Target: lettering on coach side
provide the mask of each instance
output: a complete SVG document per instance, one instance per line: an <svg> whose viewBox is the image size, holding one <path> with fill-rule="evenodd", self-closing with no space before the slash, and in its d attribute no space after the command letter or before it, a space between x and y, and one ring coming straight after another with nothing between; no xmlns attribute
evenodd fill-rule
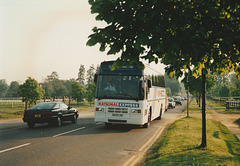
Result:
<svg viewBox="0 0 240 166"><path fill-rule="evenodd" d="M139 108L139 103L113 103L103 102L99 102L98 105L101 106L108 106L123 107L128 107L135 108Z"/></svg>
<svg viewBox="0 0 240 166"><path fill-rule="evenodd" d="M139 108L139 103L119 103L119 107L126 107Z"/></svg>
<svg viewBox="0 0 240 166"><path fill-rule="evenodd" d="M107 103L99 102L99 106L118 106L118 103Z"/></svg>

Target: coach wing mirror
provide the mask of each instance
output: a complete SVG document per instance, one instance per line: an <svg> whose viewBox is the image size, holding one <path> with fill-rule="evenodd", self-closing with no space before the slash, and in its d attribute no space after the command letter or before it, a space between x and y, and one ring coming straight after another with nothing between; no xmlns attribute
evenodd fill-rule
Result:
<svg viewBox="0 0 240 166"><path fill-rule="evenodd" d="M97 80L97 74L95 74L94 77L94 81L96 84Z"/></svg>
<svg viewBox="0 0 240 166"><path fill-rule="evenodd" d="M147 87L149 88L153 87L152 86L151 80L147 80Z"/></svg>

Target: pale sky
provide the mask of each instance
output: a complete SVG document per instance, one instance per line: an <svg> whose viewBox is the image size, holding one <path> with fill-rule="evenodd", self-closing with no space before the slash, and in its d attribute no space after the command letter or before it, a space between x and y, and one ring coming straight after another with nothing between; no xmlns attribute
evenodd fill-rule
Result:
<svg viewBox="0 0 240 166"><path fill-rule="evenodd" d="M11 81L18 81L22 83L30 76L40 82L54 71L58 73L60 79L66 79L77 78L78 71L81 64L84 64L86 71L92 63L95 67L103 61L110 60L116 60L118 56L116 55L106 55L108 52L99 52L99 45L92 47L86 46L86 43L93 27L98 26L105 26L104 22L95 21L95 16L90 13L90 5L88 4L88 0L0 0L0 79L5 79L9 85ZM163 74L164 72L164 66L160 64L156 65L151 63L151 67Z"/></svg>

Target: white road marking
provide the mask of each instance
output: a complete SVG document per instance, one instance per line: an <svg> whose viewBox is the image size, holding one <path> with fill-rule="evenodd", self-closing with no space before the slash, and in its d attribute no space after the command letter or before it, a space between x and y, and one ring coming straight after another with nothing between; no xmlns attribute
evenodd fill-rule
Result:
<svg viewBox="0 0 240 166"><path fill-rule="evenodd" d="M152 144L157 140L164 129L165 128L159 128L149 140L139 149L140 152L144 150L144 151L148 151L147 150L150 144L151 145Z"/></svg>
<svg viewBox="0 0 240 166"><path fill-rule="evenodd" d="M52 137L56 137L67 134L73 132L80 130L85 128L86 127L83 127L79 128L72 130L62 133L52 136Z"/></svg>
<svg viewBox="0 0 240 166"><path fill-rule="evenodd" d="M132 156L123 166L133 166L137 164L138 161L139 163L139 159L143 158L142 157L148 149L159 137L162 133L165 128L164 126L163 128L159 128L149 140L137 151L141 152L137 154Z"/></svg>
<svg viewBox="0 0 240 166"><path fill-rule="evenodd" d="M0 153L2 153L16 149L26 146L30 145L32 143L27 143L25 144L24 144L14 147L3 150L0 151Z"/></svg>
<svg viewBox="0 0 240 166"><path fill-rule="evenodd" d="M24 144L10 148L3 150L0 151L0 155L2 153L16 149L30 145L32 143L28 143ZM63 135L73 132L80 130L85 128L86 127L83 127L79 128L72 130L62 133L55 135L52 137L57 137Z"/></svg>

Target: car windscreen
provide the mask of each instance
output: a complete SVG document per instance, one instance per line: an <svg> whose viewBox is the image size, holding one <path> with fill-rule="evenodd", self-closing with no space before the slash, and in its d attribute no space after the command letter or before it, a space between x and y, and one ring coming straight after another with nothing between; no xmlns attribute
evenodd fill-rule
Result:
<svg viewBox="0 0 240 166"><path fill-rule="evenodd" d="M58 109L59 108L59 104L57 103L40 103L30 108L29 110L39 110L54 109Z"/></svg>

